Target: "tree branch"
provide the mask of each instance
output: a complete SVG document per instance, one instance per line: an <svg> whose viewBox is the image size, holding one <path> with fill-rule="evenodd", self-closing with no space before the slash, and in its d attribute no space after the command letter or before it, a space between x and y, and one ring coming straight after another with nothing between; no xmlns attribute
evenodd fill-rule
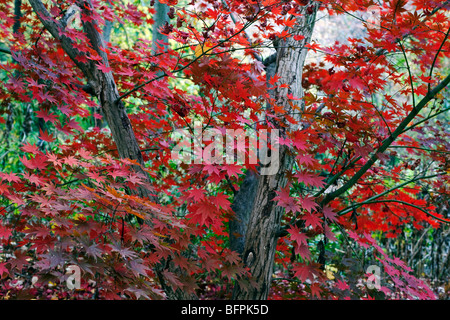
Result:
<svg viewBox="0 0 450 320"><path fill-rule="evenodd" d="M397 189L399 189L413 182L426 179L430 179L444 174L444 173L433 174L433 175L417 177L397 185L381 193L369 198L362 202L358 204L354 204L338 212L337 215L341 216L354 210L355 206L356 207L362 206L364 204L373 202L377 199ZM283 227L277 232L277 236L282 237L288 235L287 228L294 224L298 227L300 227L304 220L297 220L288 225ZM380 200L377 202L384 202L384 200Z"/></svg>
<svg viewBox="0 0 450 320"><path fill-rule="evenodd" d="M448 111L450 111L450 108L445 108L447 109L442 109L441 111L437 112L432 115L425 118L421 120L416 123L415 123L404 129L402 133L404 133L423 123L435 117L440 114L444 113Z"/></svg>
<svg viewBox="0 0 450 320"><path fill-rule="evenodd" d="M430 152L434 152L446 154L450 154L450 152L449 151L437 150L430 149L418 147L408 146L391 146L388 148L398 148L411 149L415 149L422 150Z"/></svg>
<svg viewBox="0 0 450 320"><path fill-rule="evenodd" d="M355 206L359 206L360 204L364 204L375 200L393 191L401 188L413 182L426 179L430 179L445 174L443 173L439 173L437 174L433 174L433 175L417 177L397 185L379 194L373 196L358 204L354 204L351 206L338 212L337 215L341 216L351 211L352 211Z"/></svg>
<svg viewBox="0 0 450 320"><path fill-rule="evenodd" d="M442 218L437 217L424 209L422 207L409 203L405 201L393 199L382 199L384 200L365 201L361 203L354 205L354 207L358 207L362 206L366 204L382 203L391 202L400 203L408 206L413 207L423 212L429 216L439 221L450 224L450 221ZM353 206L352 209L353 211Z"/></svg>
<svg viewBox="0 0 450 320"><path fill-rule="evenodd" d="M71 39L63 35L64 27L62 23L54 19L40 0L29 0L30 3L34 11L37 15L39 19L44 26L46 30L48 30L53 37L60 42L62 47L71 59L84 74L87 68L84 64L79 61L79 56L85 56L85 54L75 49L75 48Z"/></svg>
<svg viewBox="0 0 450 320"><path fill-rule="evenodd" d="M206 55L213 51L216 48L221 46L222 44L227 42L238 35L245 31L254 21L251 21L247 23L241 29L224 40L220 42L212 47L206 50L201 54L197 57L184 66L174 70L170 72L173 73L177 73L182 71L186 69L201 58ZM165 72L163 74L147 81L146 81L127 92L121 95L118 99L118 101L119 101L125 98L143 87L148 84L152 82L168 76Z"/></svg>
<svg viewBox="0 0 450 320"><path fill-rule="evenodd" d="M448 37L450 32L450 28L449 28L446 34L444 39L441 44L440 47L437 52L435 56L432 64L431 67L429 75L430 79L432 77L434 68L436 64L439 54L440 54L443 47ZM428 83L428 91L430 91L431 85L431 83Z"/></svg>
<svg viewBox="0 0 450 320"><path fill-rule="evenodd" d="M0 47L0 52L3 53L11 55L12 53L10 49L8 48L6 48Z"/></svg>
<svg viewBox="0 0 450 320"><path fill-rule="evenodd" d="M360 178L367 172L378 159L378 154L380 154L387 150L390 145L394 142L399 135L401 135L406 127L418 114L428 103L432 99L443 89L450 83L450 75L448 75L442 82L426 95L400 124L397 128L388 138L384 140L382 144L378 149L372 156L361 168L348 182L338 189L333 192L329 194L321 201L321 205L323 206L331 201L348 190L357 183Z"/></svg>

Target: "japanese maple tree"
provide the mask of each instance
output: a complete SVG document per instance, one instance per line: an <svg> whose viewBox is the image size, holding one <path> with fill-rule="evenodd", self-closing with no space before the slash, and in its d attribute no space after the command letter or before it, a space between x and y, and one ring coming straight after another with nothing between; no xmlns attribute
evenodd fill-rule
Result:
<svg viewBox="0 0 450 320"><path fill-rule="evenodd" d="M10 299L293 299L437 299L437 294L412 266L416 253L407 262L391 253L390 239L408 241L409 235L423 232L419 242L435 230L448 228L449 157L448 98L450 43L450 1L400 0L379 1L315 0L194 0L190 1L0 0L0 92L2 133L0 185L0 297ZM226 161L226 153L210 153L215 141L225 142L228 131L266 133L269 154L279 155L274 173L262 174L268 163L247 161L255 150L234 141L228 145L233 153L245 155L246 162ZM365 32L362 38L347 36L347 41L324 45L314 40L314 27L320 16L344 16L351 16ZM172 156L180 129L193 134L204 160L210 155L215 161L178 162ZM69 265L81 269L81 287L74 291L66 286ZM381 267L384 277L375 289L368 284L374 277L366 273L368 265ZM199 142L195 132L217 134ZM306 60L313 53L321 60Z"/></svg>

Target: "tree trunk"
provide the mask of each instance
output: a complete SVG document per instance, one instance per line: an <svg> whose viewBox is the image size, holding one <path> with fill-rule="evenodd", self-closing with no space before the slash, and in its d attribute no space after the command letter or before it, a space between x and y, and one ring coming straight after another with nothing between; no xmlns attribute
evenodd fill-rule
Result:
<svg viewBox="0 0 450 320"><path fill-rule="evenodd" d="M72 40L60 35L60 31L66 27L63 21L69 18L64 16L61 21L55 20L46 9L40 0L29 0L32 7L45 27L55 38L59 40L64 50L80 69L86 78L88 83L89 91L98 98L118 151L120 158L136 160L139 165L134 166L135 172L142 174L147 180L148 176L141 166L144 164L141 152L125 108L123 103L119 98L120 96L112 72L104 72L99 69L95 62L80 63L77 58L81 53L76 50L73 45ZM98 31L98 27L95 20L87 22L83 20L83 28L93 48L102 59L102 63L108 68L109 64L102 35ZM181 300L194 299L195 297L179 289L174 292L171 287L166 285L164 279L161 277L161 284L169 299L176 299ZM143 198L149 198L154 201L158 201L157 197L151 194L149 188L143 187L139 187L134 193ZM89 16L92 8L92 4L90 0L79 1L76 3L85 16ZM161 261L161 266L167 266L170 272L177 272L171 263L167 264L165 261ZM69 15L74 14L72 10ZM156 270L157 273L161 270Z"/></svg>
<svg viewBox="0 0 450 320"><path fill-rule="evenodd" d="M237 285L232 296L236 299L266 299L270 288L277 237L283 210L272 201L275 191L286 184L285 171L291 171L294 159L284 147L280 151L280 164L278 172L274 175L259 176L255 195L255 199L245 237L245 243L243 259L249 267L258 286L256 289L246 289ZM119 98L117 87L111 72L105 73L99 70L95 62L81 63L77 57L82 54L75 49L71 40L64 36L60 36L60 30L65 29L64 18L60 21L53 19L40 0L29 0L31 5L45 27L54 37L60 41L64 50L84 74L92 91L99 100L104 112L120 157L132 159L143 165L142 155L123 103ZM306 38L300 42L290 38L281 42L277 54L276 68L277 74L281 77L279 82L289 84L291 88L281 88L274 91L273 96L277 104L284 106L287 111L291 111L288 102L288 93L300 98L304 95L301 87L302 69L307 51L301 47L310 40L318 3L313 3L314 14L307 14L305 5L304 15L298 18L296 26L291 30L294 35L302 35ZM93 48L102 59L105 66L109 66L108 59L104 50L104 41L97 28L95 21L83 22L83 26ZM178 290L175 292L167 290L171 299L192 299L193 297ZM90 0L79 1L79 7L85 15L89 15L92 4ZM151 197L150 191L146 188L140 188L137 193L143 197ZM145 174L140 166L136 166L136 171ZM295 126L290 130L297 130Z"/></svg>
<svg viewBox="0 0 450 320"><path fill-rule="evenodd" d="M233 299L254 300L267 299L269 292L273 272L274 258L283 209L275 204L273 200L275 192L286 185L286 173L292 170L295 158L290 154L288 149L283 146L279 149L280 157L279 169L275 175L262 175L258 177L258 183L255 198L246 232L243 261L250 269L253 281L257 284L256 288L236 284L233 294ZM302 79L302 71L307 52L307 50L302 48L305 44L310 42L315 19L315 14L319 6L318 2L312 2L313 13L308 15L306 5L303 11L303 15L297 18L295 27L291 29L292 37L278 42L276 72L280 78L278 84L289 84L288 88L276 88L272 95L276 104L283 107L289 112L293 111L289 104L288 93L299 98L303 98ZM296 35L302 35L306 37L301 41L297 41L292 38ZM299 125L290 125L289 130L294 131L299 129ZM293 117L299 122L300 118L298 115Z"/></svg>
<svg viewBox="0 0 450 320"><path fill-rule="evenodd" d="M256 175L253 171L248 171L240 188L235 197L231 207L234 212L234 216L231 220L230 218L229 227L230 249L237 252L241 255L243 254L245 243L245 236L250 215L254 202L256 193L256 189L258 180Z"/></svg>
<svg viewBox="0 0 450 320"><path fill-rule="evenodd" d="M229 227L230 249L237 252L242 256L245 244L245 237L250 216L255 200L256 190L258 183L258 178L255 172L248 170L242 183L238 191L235 196L231 207L234 212L234 216L231 220L230 218ZM263 60L266 72L266 82L269 83L269 80L275 75L276 63L276 53ZM267 108L271 108L269 104Z"/></svg>
<svg viewBox="0 0 450 320"><path fill-rule="evenodd" d="M167 35L165 35L159 32L160 27L162 27L165 23L169 21L168 13L170 8L164 3L159 2L161 1L156 0L154 5L156 10L155 14L153 18L154 21L152 31L152 50L155 52L159 51L157 43L164 48L168 47L161 43L167 43L168 39Z"/></svg>

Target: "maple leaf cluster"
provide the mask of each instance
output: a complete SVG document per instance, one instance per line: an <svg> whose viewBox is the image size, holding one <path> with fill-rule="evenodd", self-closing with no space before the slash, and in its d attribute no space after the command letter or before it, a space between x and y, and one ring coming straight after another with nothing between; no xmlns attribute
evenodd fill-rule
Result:
<svg viewBox="0 0 450 320"><path fill-rule="evenodd" d="M66 26L58 36L71 42L77 58L71 57L60 40L42 27L42 22L28 3L23 3L19 30L15 30L14 6L10 1L0 0L0 49L7 44L10 58L0 57L0 123L11 133L14 110L28 110L24 119L33 118L38 129L21 137L14 160L5 161L0 176L0 298L38 297L44 299L164 299L177 290L204 298L229 298L236 283L244 290L254 286L252 275L238 252L230 250L230 222L234 217L233 205L246 172L258 173L258 165L250 163L177 163L172 159L173 133L178 129L192 130L199 120L203 130L280 130L279 147L293 158L293 171L284 173L287 182L267 199L283 213L275 257L276 269L270 299L301 298L373 298L375 294L357 284L368 276L349 269L359 261L344 261L332 271L331 261L338 260L340 250L351 248L348 238L362 248L370 251L389 277L379 291L387 298L428 299L436 298L425 282L417 278L404 262L387 254L370 233L387 240L399 237L408 229L440 228L449 221L437 204L448 194L448 130L438 116L445 114L444 93L429 93L446 79L432 70L443 70L450 53L447 40L449 24L444 12L450 8L435 1L385 1L379 7L383 17L380 29L365 25L367 37L325 47L318 43L305 43L305 36L291 34L298 17L314 15L313 1L194 1L182 7L181 1L159 1L169 6L168 19L159 31L168 38L155 46L140 30L152 28L154 8L117 1L91 1L76 22ZM288 107L279 103L270 93L289 86L276 75L266 82L265 49L292 37L301 48L324 55L323 61L305 65L301 82L305 97L288 96ZM138 159L123 159L111 135L114 124L105 119L102 97L86 80L80 64L112 76L129 119L114 119L124 127L131 127L140 151ZM99 32L111 21L136 31L134 43L110 42L96 49L83 26L92 23ZM323 14L336 15L365 11L374 1L322 1L320 8ZM81 1L56 1L45 4L52 20L60 22L70 7ZM82 272L81 289L73 294L64 285L68 266L78 266ZM231 151L242 152L242 146L234 144ZM404 123L417 110L416 117Z"/></svg>

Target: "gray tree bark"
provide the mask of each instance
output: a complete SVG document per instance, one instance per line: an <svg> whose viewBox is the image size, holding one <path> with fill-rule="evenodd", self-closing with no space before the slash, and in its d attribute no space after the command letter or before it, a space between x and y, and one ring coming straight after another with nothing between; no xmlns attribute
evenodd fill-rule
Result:
<svg viewBox="0 0 450 320"><path fill-rule="evenodd" d="M257 185L254 181L249 183L250 190L243 190L241 195L237 195L237 201L233 206L237 212L239 205L246 194L253 194L251 188L256 188L254 193L255 201L249 201L242 207L247 214L251 212L245 236L245 244L243 248L243 260L249 266L258 287L254 289L246 289L237 285L232 296L236 299L266 299L269 291L278 232L282 214L282 209L276 206L272 200L275 195L275 191L286 184L285 172L292 170L293 158L286 149L282 148L280 152L280 166L278 172L274 175L257 177ZM103 73L93 60L83 64L76 58L80 55L84 55L74 48L72 40L60 34L60 30L65 29L64 18L60 21L53 19L40 0L29 0L34 10L45 27L59 43L72 60L83 73L87 79L90 89L99 100L104 112L120 157L132 159L143 165L142 155L123 103L119 98L117 87L111 72ZM273 97L278 105L283 105L289 112L288 93L298 97L303 97L303 91L301 87L302 69L307 51L301 47L310 40L313 28L315 16L318 4L313 2L314 14L305 14L298 18L296 26L291 30L294 35L300 34L306 37L301 43L291 38L281 41L277 51L276 72L281 78L278 82L290 84L289 88L276 89L273 93ZM104 39L98 31L95 21L83 22L83 27L94 49L101 58L104 65L109 66L108 58L104 50ZM195 297L184 293L180 290L174 292L167 288L169 299L191 299ZM85 15L89 15L92 4L90 0L78 0L79 6ZM141 187L137 193L143 197L152 197L149 189ZM135 171L147 176L140 166L136 166ZM245 222L240 230L241 234L245 228ZM168 15L166 11L164 16L161 12L160 19ZM242 252L242 241L238 246ZM299 128L291 127L293 131ZM248 177L248 182L253 178Z"/></svg>
<svg viewBox="0 0 450 320"><path fill-rule="evenodd" d="M255 199L256 191L258 180L257 174L251 170L247 171L239 190L235 196L231 207L234 212L234 216L229 223L229 229L230 249L237 252L242 256L245 244L245 237L249 220ZM263 61L266 72L266 82L268 83L271 78L275 75L276 69L276 52ZM269 104L267 108L271 108Z"/></svg>
<svg viewBox="0 0 450 320"><path fill-rule="evenodd" d="M253 279L257 286L256 288L241 285L237 284L234 289L233 298L247 300L262 300L268 297L273 271L275 250L278 238L277 234L280 227L283 209L275 205L273 199L276 195L275 191L286 186L286 173L291 171L295 159L283 145L280 149L280 164L277 173L273 175L262 175L258 177L255 199L248 224L245 239L245 245L243 255L243 261L250 269ZM302 79L302 71L307 53L303 46L311 40L316 13L319 6L318 2L310 2L314 13L308 14L305 6L302 16L298 17L294 28L290 30L293 36L302 34L305 38L301 41L296 41L292 37L279 41L277 50L276 73L280 78L279 83L288 84L289 88L277 88L271 93L276 104L284 107L289 113L293 111L288 102L288 93L299 98L303 98ZM299 125L290 125L290 131L299 130ZM300 120L297 114L296 120Z"/></svg>
<svg viewBox="0 0 450 320"><path fill-rule="evenodd" d="M153 18L154 22L152 30L152 46L153 52L157 52L158 48L157 43L164 48L168 47L160 43L165 43L169 40L167 36L159 32L160 27L162 27L165 23L169 21L168 12L169 12L169 8L167 5L156 0L154 5L156 12Z"/></svg>
<svg viewBox="0 0 450 320"><path fill-rule="evenodd" d="M84 55L75 49L73 45L72 40L59 33L66 27L65 23L71 16L65 16L59 21L54 19L47 10L40 0L30 0L31 5L44 26L52 35L55 39L59 40L64 50L86 77L90 91L98 98L117 148L118 153L120 157L135 160L141 165L143 165L143 160L142 155L123 102L119 98L120 96L112 72L104 72L99 69L97 64L93 61L81 63L77 57ZM91 43L92 47L102 59L102 63L108 67L109 63L105 48L103 37L98 31L97 22L94 20L87 22L83 21L83 28ZM89 16L93 8L90 0L76 2L79 9L85 15ZM136 193L140 196L148 198L152 197L149 188L139 187ZM148 176L141 166L134 166L136 172L146 177ZM75 14L74 10L68 10L67 15L71 15Z"/></svg>
<svg viewBox="0 0 450 320"><path fill-rule="evenodd" d="M234 212L234 216L229 223L229 229L230 249L237 252L242 255L245 245L245 236L250 215L253 206L256 193L256 189L258 180L256 175L253 171L248 171L235 197L231 207Z"/></svg>
<svg viewBox="0 0 450 320"><path fill-rule="evenodd" d="M136 160L139 165L134 166L135 172L142 174L147 180L148 176L143 169L144 164L141 152L123 102L119 98L120 96L112 72L104 72L100 70L95 62L91 61L82 64L77 57L84 54L77 51L74 47L71 39L60 35L60 31L66 27L65 22L71 17L65 16L59 21L54 19L47 10L40 0L30 0L30 4L44 26L52 35L56 39L60 42L63 49L82 72L87 80L89 90L93 95L97 97L102 108L120 157L129 159ZM102 62L105 66L109 66L108 58L105 52L105 45L103 37L98 31L98 27L95 20L87 22L83 21L83 28L93 48L100 57L102 57ZM169 299L185 300L194 298L196 297L179 289L175 291L169 286L165 282L163 277L161 277L161 284ZM91 9L93 9L91 0L78 0L76 3L84 15L90 15ZM143 198L149 198L157 202L156 196L152 195L149 187L139 187L134 193ZM173 268L173 264L162 261L160 266L165 266L172 272L176 273L178 271ZM74 14L72 9L66 14L70 15ZM158 267L156 272L160 274L161 269Z"/></svg>

